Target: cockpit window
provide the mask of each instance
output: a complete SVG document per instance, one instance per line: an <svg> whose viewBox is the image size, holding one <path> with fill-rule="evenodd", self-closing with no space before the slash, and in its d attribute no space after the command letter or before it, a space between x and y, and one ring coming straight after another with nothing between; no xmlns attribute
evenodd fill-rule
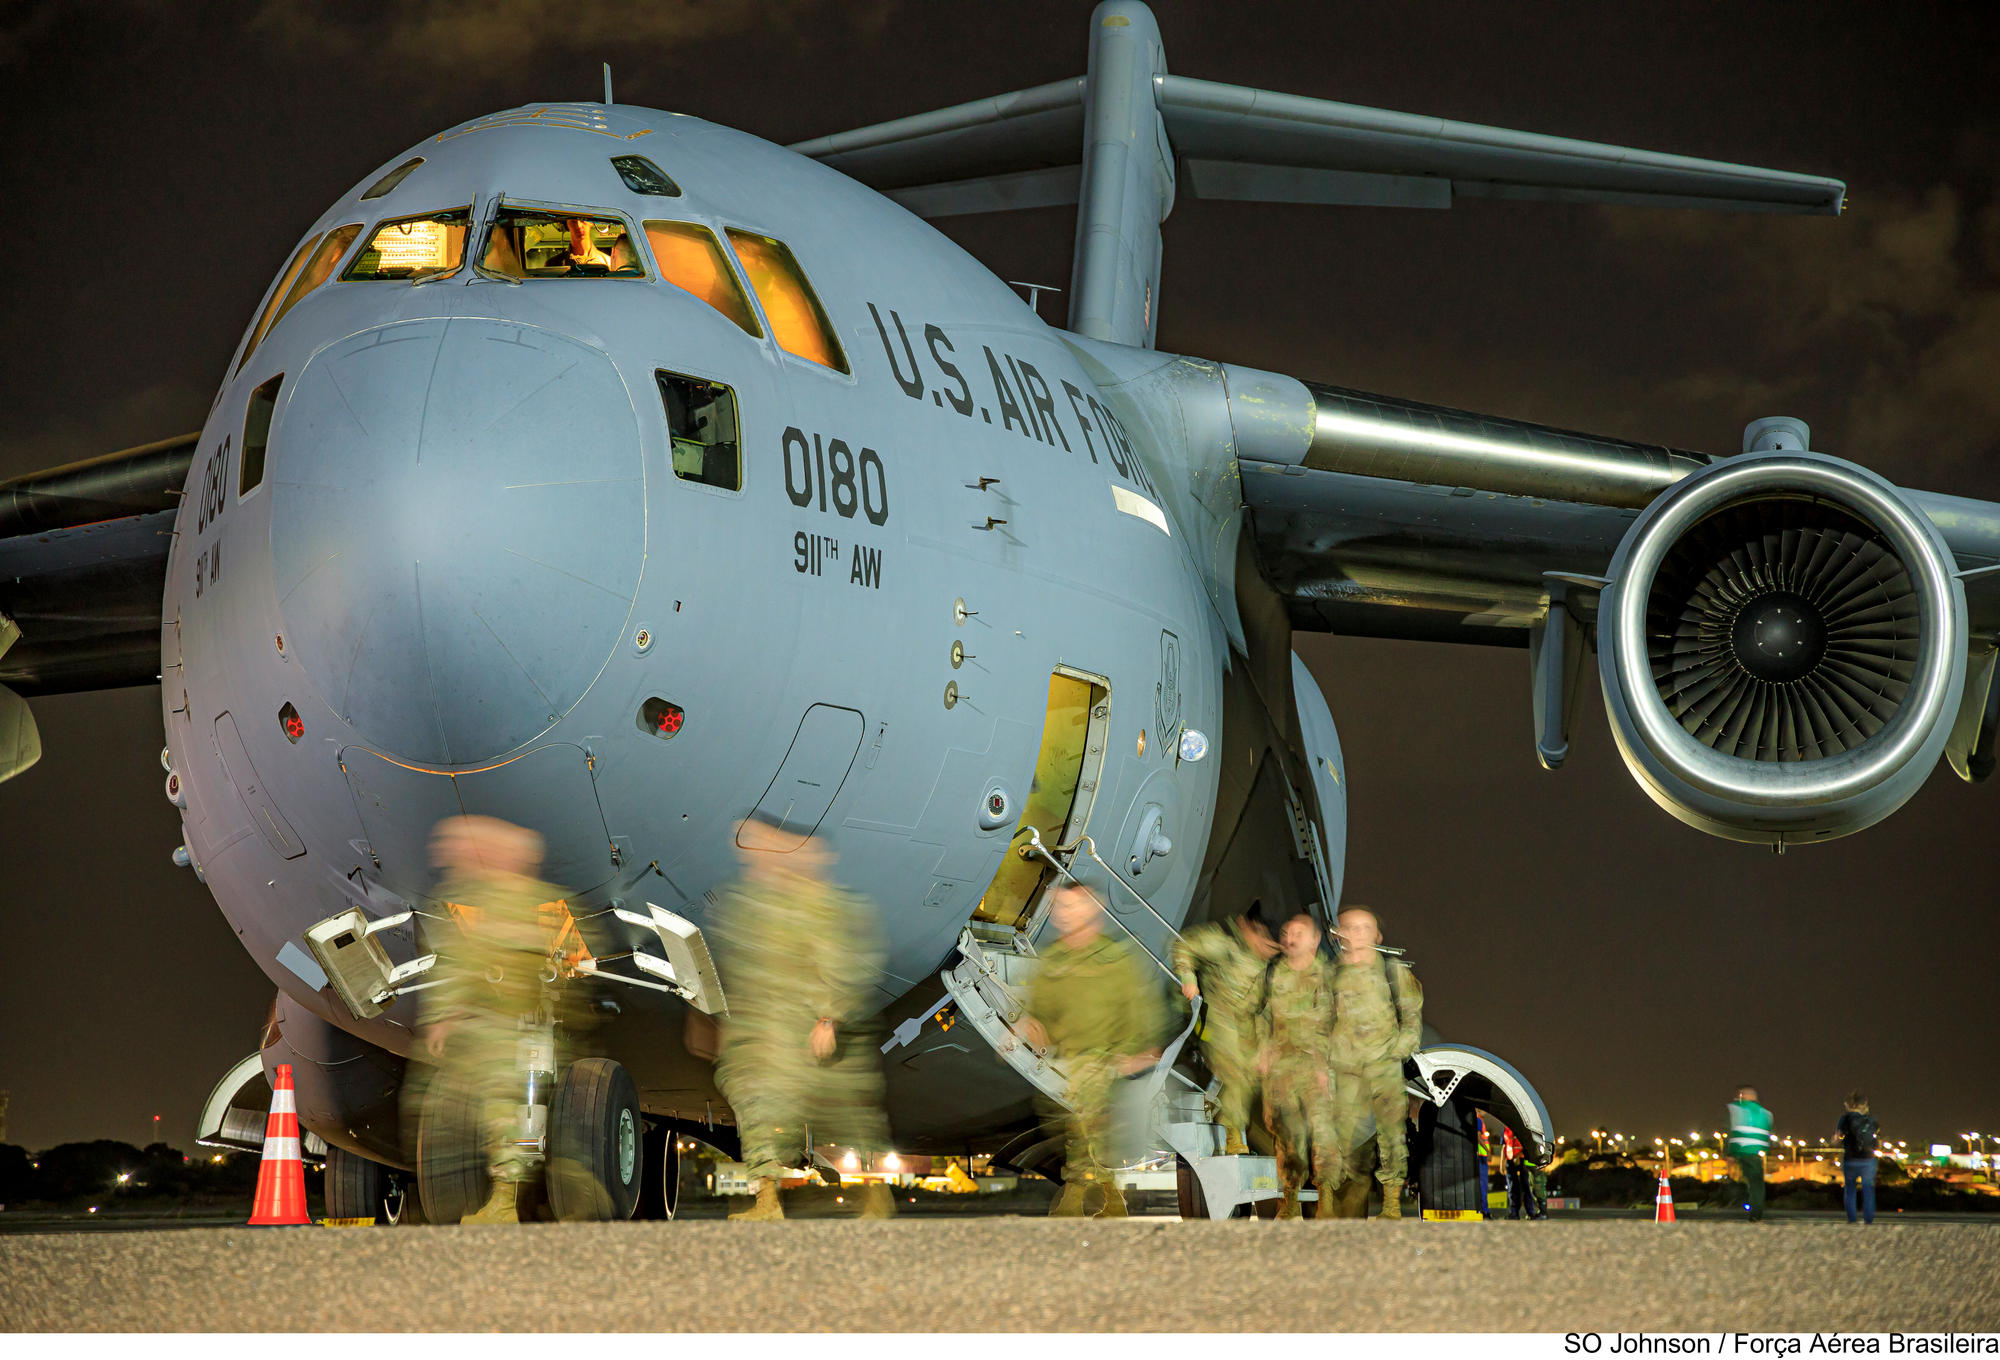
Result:
<svg viewBox="0 0 2000 1360"><path fill-rule="evenodd" d="M716 236L705 227L694 223L648 220L642 225L653 252L657 269L665 279L712 306L751 336L761 338L762 333L741 287Z"/></svg>
<svg viewBox="0 0 2000 1360"><path fill-rule="evenodd" d="M312 254L306 265L283 293L281 302L274 294L274 310L267 309L266 317L250 347L252 351L270 328L274 328L297 303L332 277L337 266L359 234L362 226L358 223L339 227L326 234ZM250 354L246 349L245 361Z"/></svg>
<svg viewBox="0 0 2000 1360"><path fill-rule="evenodd" d="M388 195L426 160L422 157L414 157L399 165L381 177L360 196L363 201L374 200Z"/></svg>
<svg viewBox="0 0 2000 1360"><path fill-rule="evenodd" d="M789 249L780 241L731 228L727 232L768 320L778 344L787 352L845 374L849 371L843 354L823 309Z"/></svg>
<svg viewBox="0 0 2000 1360"><path fill-rule="evenodd" d="M637 194L678 198L682 192L674 180L648 159L634 155L611 157L611 163L628 189Z"/></svg>
<svg viewBox="0 0 2000 1360"><path fill-rule="evenodd" d="M470 207L439 212L380 223L342 279L352 281L404 280L453 272L461 265L470 221Z"/></svg>
<svg viewBox="0 0 2000 1360"><path fill-rule="evenodd" d="M663 402L670 437L672 466L676 477L729 490L741 489L740 443L735 396L727 385L656 369L656 380Z"/></svg>
<svg viewBox="0 0 2000 1360"><path fill-rule="evenodd" d="M239 372L267 334L296 303L327 280L359 233L360 224L350 224L311 239L296 253L272 294L238 365Z"/></svg>
<svg viewBox="0 0 2000 1360"><path fill-rule="evenodd" d="M297 277L324 237L316 234L299 247L276 284L239 361L239 372L271 326L278 311Z"/></svg>
<svg viewBox="0 0 2000 1360"><path fill-rule="evenodd" d="M625 222L613 217L569 215L504 207L494 217L481 262L483 269L512 278L639 278L645 273Z"/></svg>
<svg viewBox="0 0 2000 1360"><path fill-rule="evenodd" d="M247 404L239 476L239 497L247 494L261 483L264 475L271 422L284 374L279 374L259 385L252 393Z"/></svg>

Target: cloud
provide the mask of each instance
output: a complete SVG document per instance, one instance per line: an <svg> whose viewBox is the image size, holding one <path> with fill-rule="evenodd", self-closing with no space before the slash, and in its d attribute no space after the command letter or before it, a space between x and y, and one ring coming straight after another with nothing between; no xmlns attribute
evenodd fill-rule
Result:
<svg viewBox="0 0 2000 1360"><path fill-rule="evenodd" d="M1815 425L1815 443L1904 480L1942 479L1940 488L1988 496L2000 495L2000 471L1989 465L2000 448L2000 198L1989 174L1984 182L1934 185L1922 191L1862 200L1838 223L1803 218L1774 229L1769 220L1606 211L1603 216L1612 252L1628 257L1618 267L1700 281L1689 308L1710 311L1759 357L1756 372L1702 364L1664 384L1680 400L1748 413L1794 413Z"/></svg>
<svg viewBox="0 0 2000 1360"><path fill-rule="evenodd" d="M536 0L410 0L385 11L332 0L267 0L250 23L259 35L298 52L325 58L365 54L406 66L505 75L554 50L604 56L638 47L669 53L677 46L704 43L757 28L790 30L812 14L832 12L857 28L879 26L886 14L886 3L836 5L833 0L599 0L575 6L551 6Z"/></svg>

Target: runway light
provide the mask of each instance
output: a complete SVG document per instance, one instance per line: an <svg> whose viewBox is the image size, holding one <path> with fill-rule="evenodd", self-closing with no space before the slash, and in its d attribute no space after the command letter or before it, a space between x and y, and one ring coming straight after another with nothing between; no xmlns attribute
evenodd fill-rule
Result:
<svg viewBox="0 0 2000 1360"><path fill-rule="evenodd" d="M131 1173L127 1172L120 1172L116 1178L118 1183L122 1185L128 1183L131 1178Z"/></svg>
<svg viewBox="0 0 2000 1360"><path fill-rule="evenodd" d="M88 1212L94 1215L98 1210L98 1206L94 1205L89 1207Z"/></svg>

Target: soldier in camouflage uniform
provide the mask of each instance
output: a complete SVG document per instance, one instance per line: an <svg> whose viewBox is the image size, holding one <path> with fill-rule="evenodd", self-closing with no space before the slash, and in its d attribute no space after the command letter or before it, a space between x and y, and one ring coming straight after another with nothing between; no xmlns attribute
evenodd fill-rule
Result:
<svg viewBox="0 0 2000 1360"><path fill-rule="evenodd" d="M875 913L868 903L835 887L830 877L835 861L825 842L810 836L802 843L782 826L754 817L738 827L745 876L718 907L712 927L728 1011L720 1026L717 1080L734 1113L748 1177L756 1184L756 1201L732 1220L782 1220L779 1186L782 1170L808 1152L806 1136L849 1146L864 1163L889 1150L879 1049L871 1021L886 955ZM861 1190L861 1217L886 1218L894 1213L893 1196L885 1184L872 1183Z"/></svg>
<svg viewBox="0 0 2000 1360"><path fill-rule="evenodd" d="M1066 1110L1043 1101L1045 1116L1066 1121L1067 1137L1063 1191L1051 1209L1051 1216L1084 1216L1088 1186L1101 1182L1104 1200L1099 1216L1125 1216L1126 1204L1113 1175L1113 1113L1117 1081L1146 1069L1158 1059L1166 1014L1148 962L1134 945L1104 935L1102 906L1088 890L1072 882L1056 891L1051 904L1052 924L1060 937L1043 951L1026 1002L1025 1034L1034 1047L1050 1051L1066 1072L1069 1106Z"/></svg>
<svg viewBox="0 0 2000 1360"><path fill-rule="evenodd" d="M1378 953L1381 931L1373 913L1358 907L1341 911L1336 932L1342 946L1336 976L1339 1009L1331 1046L1338 1119L1344 1131L1358 1128L1367 1113L1373 1113L1383 1203L1379 1218L1401 1218L1401 1196L1406 1177L1408 1100L1403 1064L1420 1046L1422 990L1409 966L1398 959Z"/></svg>
<svg viewBox="0 0 2000 1360"><path fill-rule="evenodd" d="M1344 1165L1328 1065L1328 1044L1335 1020L1336 995L1333 966L1320 951L1321 931L1312 917L1302 912L1284 923L1280 936L1282 955L1267 964L1258 1014L1258 1068L1263 1078L1265 1120L1277 1143L1277 1167L1284 1194L1279 1219L1301 1219L1299 1193L1310 1170L1324 1207L1341 1186ZM1323 1206L1314 1217L1332 1217Z"/></svg>
<svg viewBox="0 0 2000 1360"><path fill-rule="evenodd" d="M1220 1086L1214 1103L1216 1119L1225 1129L1225 1155L1248 1153L1244 1135L1257 1088L1255 1023L1265 968L1278 949L1261 917L1259 905L1255 904L1244 917L1198 925L1175 941L1169 961L1189 1001L1199 996L1205 1005L1201 1034L1204 1057Z"/></svg>
<svg viewBox="0 0 2000 1360"><path fill-rule="evenodd" d="M528 1062L552 1076L556 1069L554 1045L556 993L543 979L550 970L554 934L542 908L563 899L563 890L534 878L544 852L538 834L493 818L465 816L440 822L432 839L432 858L446 873L434 895L452 907L459 929L439 932L432 985L421 992L423 1055L438 1066L440 1080L471 1099L480 1113L480 1147L441 1149L443 1158L484 1158L493 1182L490 1199L463 1223L518 1222L519 1188L539 1172L538 1157L515 1141L524 1136L517 1108L526 1103Z"/></svg>

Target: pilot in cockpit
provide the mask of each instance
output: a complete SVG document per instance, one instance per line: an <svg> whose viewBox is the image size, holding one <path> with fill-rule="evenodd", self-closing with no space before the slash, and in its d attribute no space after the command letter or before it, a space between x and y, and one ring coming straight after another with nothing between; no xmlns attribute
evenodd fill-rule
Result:
<svg viewBox="0 0 2000 1360"><path fill-rule="evenodd" d="M621 232L606 251L594 238L592 221L584 218L568 218L566 222L569 240L568 248L558 253L549 260L546 267L549 272L561 270L577 274L614 274L630 270L636 263L636 256L628 238Z"/></svg>

